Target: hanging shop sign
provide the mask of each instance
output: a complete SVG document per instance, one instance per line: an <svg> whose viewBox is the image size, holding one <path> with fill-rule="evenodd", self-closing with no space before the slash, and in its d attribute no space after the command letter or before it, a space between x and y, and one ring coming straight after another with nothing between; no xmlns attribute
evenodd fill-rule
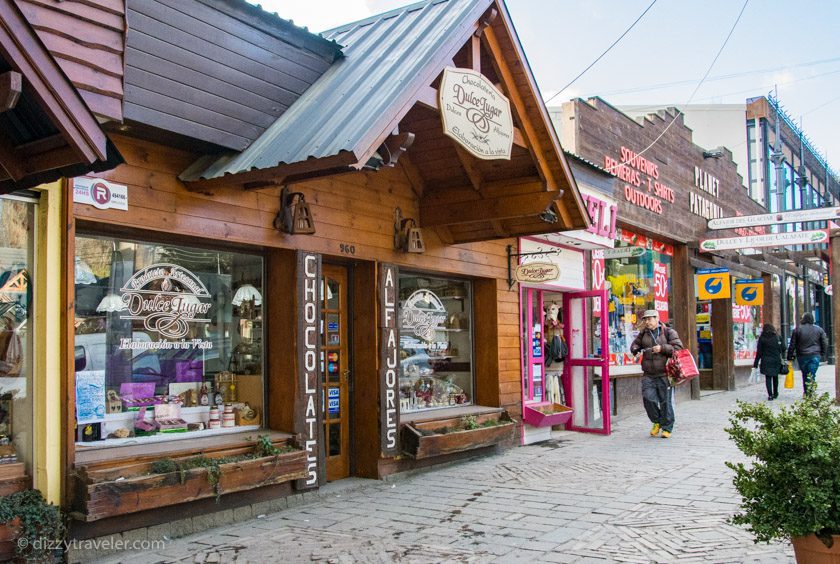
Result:
<svg viewBox="0 0 840 564"><path fill-rule="evenodd" d="M668 296L669 292L667 265L659 262L653 262L654 278L654 302L655 308L659 315L660 320L664 322L669 322Z"/></svg>
<svg viewBox="0 0 840 564"><path fill-rule="evenodd" d="M192 272L178 265L167 263L156 263L139 270L124 284L119 293L122 303L120 320L141 321L146 330L156 332L161 338L157 340L144 340L131 337L121 338L119 348L125 350L154 349L192 349L207 350L212 348L212 341L198 338L183 339L197 325L206 325L212 320L207 316L212 304L204 301L211 298L209 291L199 278ZM193 331L200 334L204 331Z"/></svg>
<svg viewBox="0 0 840 564"><path fill-rule="evenodd" d="M840 218L840 207L832 207L830 208L818 208L754 215L716 218L708 221L708 229L722 229L771 225L836 219Z"/></svg>
<svg viewBox="0 0 840 564"><path fill-rule="evenodd" d="M518 265L514 274L515 280L519 282L530 283L541 283L553 281L558 279L560 275L559 267L555 264L544 262L532 262Z"/></svg>
<svg viewBox="0 0 840 564"><path fill-rule="evenodd" d="M748 248L769 247L827 243L829 238L827 230L811 230L807 231L798 231L739 237L708 239L700 241L700 251L709 251Z"/></svg>
<svg viewBox="0 0 840 564"><path fill-rule="evenodd" d="M323 395L322 376L320 370L320 344L319 327L321 315L318 293L321 277L321 256L316 254L298 251L297 256L297 297L301 310L298 320L298 335L302 336L298 343L297 351L298 379L299 383L296 398L295 431L301 435L307 458L307 473L305 478L297 481L298 489L312 488L322 484L324 477L323 465L324 455L324 447L322 438L323 420Z"/></svg>
<svg viewBox="0 0 840 564"><path fill-rule="evenodd" d="M513 124L509 101L486 77L471 69L447 67L444 71L439 91L439 105L445 134L453 139L474 156L481 159L510 159L513 139Z"/></svg>
<svg viewBox="0 0 840 564"><path fill-rule="evenodd" d="M697 278L698 298L702 300L711 299L730 298L731 294L730 273L728 269L721 268L715 269L701 269L697 270Z"/></svg>
<svg viewBox="0 0 840 564"><path fill-rule="evenodd" d="M99 209L109 209L128 210L128 187L125 185L113 183L103 179L83 177L79 177L72 180L73 188L73 201L77 203L91 205Z"/></svg>
<svg viewBox="0 0 840 564"><path fill-rule="evenodd" d="M379 292L380 362L379 366L380 398L380 448L385 457L399 454L398 434L399 424L399 415L396 407L399 379L399 348L400 338L397 314L397 291L398 269L395 265L380 264L379 275Z"/></svg>
<svg viewBox="0 0 840 564"><path fill-rule="evenodd" d="M520 238L519 245L521 266L539 265L537 271L544 270L542 281L524 283L539 283L546 286L554 286L569 289L587 289L587 275L588 265L585 259L585 253L579 250L559 246L550 242L528 238ZM556 269L550 269L545 265L552 265ZM522 271L528 272L526 268Z"/></svg>
<svg viewBox="0 0 840 564"><path fill-rule="evenodd" d="M764 304L764 284L762 279L747 279L743 280L736 280L734 285L735 291L735 304L743 306L760 306Z"/></svg>

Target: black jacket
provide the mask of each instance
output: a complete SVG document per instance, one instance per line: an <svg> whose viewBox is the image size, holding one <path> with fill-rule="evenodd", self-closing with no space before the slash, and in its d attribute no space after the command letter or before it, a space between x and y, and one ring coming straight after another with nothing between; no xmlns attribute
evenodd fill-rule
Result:
<svg viewBox="0 0 840 564"><path fill-rule="evenodd" d="M781 370L781 358L784 350L782 341L778 334L774 333L762 333L758 340L754 367L759 367L760 362L760 372L765 375L772 376L779 374Z"/></svg>
<svg viewBox="0 0 840 564"><path fill-rule="evenodd" d="M649 351L644 351L642 359L642 371L647 376L664 376L666 362L673 354L674 350L682 349L684 346L675 330L661 323L658 338L655 338L653 332L646 328L638 335L631 345L630 352L635 355L641 350L651 348L656 345L661 345L661 353L656 353Z"/></svg>
<svg viewBox="0 0 840 564"><path fill-rule="evenodd" d="M819 355L824 361L828 351L828 341L827 336L822 328L811 323L803 323L796 327L792 334L787 352L787 359L790 360L804 356Z"/></svg>

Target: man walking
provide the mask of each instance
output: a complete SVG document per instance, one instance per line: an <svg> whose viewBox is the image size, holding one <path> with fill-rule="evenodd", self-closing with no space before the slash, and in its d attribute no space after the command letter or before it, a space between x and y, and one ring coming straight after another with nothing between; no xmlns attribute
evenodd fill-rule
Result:
<svg viewBox="0 0 840 564"><path fill-rule="evenodd" d="M643 315L644 328L631 345L630 351L636 358L641 352L643 373L642 384L643 403L648 416L653 424L650 435L656 437L662 432L661 437L666 438L671 436L675 419L672 401L672 388L665 372L666 363L676 350L684 348L676 330L660 323L657 310L646 310Z"/></svg>
<svg viewBox="0 0 840 564"><path fill-rule="evenodd" d="M801 319L800 325L795 328L792 334L787 352L787 360L792 361L796 357L802 372L803 386L803 396L814 393L816 386L816 374L821 360L825 360L828 350L828 341L827 336L823 329L814 323L813 313L805 313Z"/></svg>

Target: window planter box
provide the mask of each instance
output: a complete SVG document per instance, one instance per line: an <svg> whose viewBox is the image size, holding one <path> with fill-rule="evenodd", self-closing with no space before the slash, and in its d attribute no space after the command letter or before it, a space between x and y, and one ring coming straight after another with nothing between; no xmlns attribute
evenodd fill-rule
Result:
<svg viewBox="0 0 840 564"><path fill-rule="evenodd" d="M219 465L218 490L206 467L152 474L152 462L144 462L116 468L89 470L83 467L76 472L74 515L78 519L90 522L105 518L212 497L231 493L300 479L306 476L306 453L302 449L276 455L227 463ZM208 458L243 454L251 449L208 454ZM197 452L194 456L182 456L172 459L177 462L198 456Z"/></svg>
<svg viewBox="0 0 840 564"><path fill-rule="evenodd" d="M539 403L537 404L525 405L523 409L523 418L526 423L536 427L543 427L564 424L568 422L571 418L573 413L573 409L562 404L550 403Z"/></svg>
<svg viewBox="0 0 840 564"><path fill-rule="evenodd" d="M20 518L16 517L11 521L0 524L0 561L4 562L12 560L15 557L17 545L16 541L20 534L21 524Z"/></svg>
<svg viewBox="0 0 840 564"><path fill-rule="evenodd" d="M516 424L505 411L474 416L478 428L464 429L464 417L455 417L439 420L408 423L403 426L401 434L403 452L412 458L420 459L491 446L514 438Z"/></svg>

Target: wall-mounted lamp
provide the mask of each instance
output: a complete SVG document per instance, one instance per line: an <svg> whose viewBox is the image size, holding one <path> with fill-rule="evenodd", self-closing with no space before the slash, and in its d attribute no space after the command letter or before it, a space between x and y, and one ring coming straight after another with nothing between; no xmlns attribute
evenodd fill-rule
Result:
<svg viewBox="0 0 840 564"><path fill-rule="evenodd" d="M539 214L539 218L543 221L547 223L552 224L558 223L559 217L553 209L553 203L548 205L544 211Z"/></svg>
<svg viewBox="0 0 840 564"><path fill-rule="evenodd" d="M314 221L310 210L306 202L303 194L299 192L290 192L287 186L284 186L281 191L280 200L280 209L274 220L274 227L279 230L291 234L311 234L315 233Z"/></svg>
<svg viewBox="0 0 840 564"><path fill-rule="evenodd" d="M426 250L421 229L416 225L416 221L412 218L403 218L401 210L398 206L395 210L394 235L394 248L401 251L411 253L422 253Z"/></svg>

